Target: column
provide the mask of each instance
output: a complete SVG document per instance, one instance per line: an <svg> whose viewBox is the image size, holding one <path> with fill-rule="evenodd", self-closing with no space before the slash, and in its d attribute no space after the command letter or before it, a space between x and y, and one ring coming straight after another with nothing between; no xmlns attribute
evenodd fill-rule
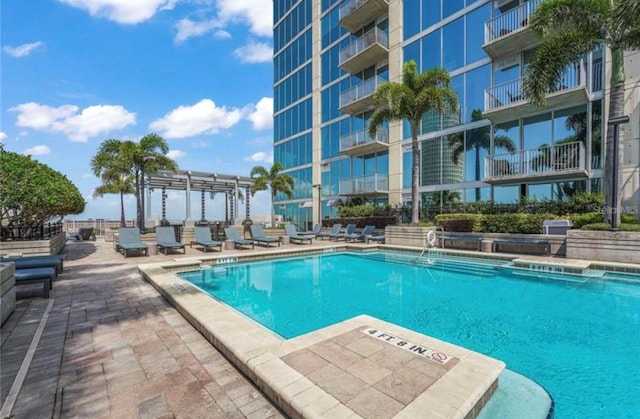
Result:
<svg viewBox="0 0 640 419"><path fill-rule="evenodd" d="M205 191L203 188L201 191L201 218L199 222L202 224L206 224L207 222L206 218L205 217Z"/></svg>
<svg viewBox="0 0 640 419"><path fill-rule="evenodd" d="M167 195L165 186L163 186L162 189L162 218L160 222L161 227L162 226L169 226L170 224L166 217L166 201Z"/></svg>
<svg viewBox="0 0 640 419"><path fill-rule="evenodd" d="M190 183L191 172L189 171L187 172L186 183L186 217L184 221L184 225L186 226L190 226L194 224L192 219L191 218L191 204L190 200L191 188L191 181Z"/></svg>

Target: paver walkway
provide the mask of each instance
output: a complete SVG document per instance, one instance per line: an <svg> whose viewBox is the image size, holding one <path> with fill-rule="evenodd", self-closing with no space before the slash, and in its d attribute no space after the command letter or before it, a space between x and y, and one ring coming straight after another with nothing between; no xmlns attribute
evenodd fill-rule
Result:
<svg viewBox="0 0 640 419"><path fill-rule="evenodd" d="M136 264L167 259L164 255L126 259L112 250L111 244L99 239L95 242L69 242L66 248L65 271L54 284L51 296L54 301L41 339L12 412L14 418L68 417L167 418L175 417L196 418L274 418L283 416L273 405L148 284L137 273ZM1 328L2 343L0 354L0 403L4 403L36 330L50 300L39 298L36 285L32 299L19 300L17 310ZM19 297L31 292L20 290ZM188 250L187 256L199 254Z"/></svg>

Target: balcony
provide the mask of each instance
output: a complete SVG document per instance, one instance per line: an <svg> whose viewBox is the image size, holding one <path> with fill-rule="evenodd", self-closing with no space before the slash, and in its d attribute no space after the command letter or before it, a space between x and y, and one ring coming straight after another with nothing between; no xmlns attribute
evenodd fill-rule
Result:
<svg viewBox="0 0 640 419"><path fill-rule="evenodd" d="M531 28L529 24L529 19L534 10L543 0L531 0L492 19L485 23L485 42L482 48L494 59L509 55L526 49L530 49L540 42L538 37Z"/></svg>
<svg viewBox="0 0 640 419"><path fill-rule="evenodd" d="M379 17L387 14L388 10L389 0L348 0L339 8L339 24L350 32L353 33L367 24L373 21Z"/></svg>
<svg viewBox="0 0 640 419"><path fill-rule="evenodd" d="M484 116L496 124L512 120L538 112L540 109L528 101L523 91L524 77L496 85L485 90ZM587 77L582 64L577 64L567 67L560 81L555 88L550 90L547 96L545 110L551 110L586 104L589 100L589 94L586 84ZM602 71L601 64L598 70ZM596 71L595 65L593 71Z"/></svg>
<svg viewBox="0 0 640 419"><path fill-rule="evenodd" d="M369 137L368 130L365 129L353 132L340 138L340 153L345 155L354 156L370 154L387 150L389 146L389 141L388 130L380 128L377 131L375 138Z"/></svg>
<svg viewBox="0 0 640 419"><path fill-rule="evenodd" d="M387 81L378 76L366 80L359 84L348 89L340 94L340 104L339 109L343 112L353 115L361 113L369 109L373 108L375 104L373 99L373 95L379 85L387 82Z"/></svg>
<svg viewBox="0 0 640 419"><path fill-rule="evenodd" d="M374 196L372 195L380 196L388 194L388 175L376 174L375 175L353 178L340 181L339 188L339 195L363 195Z"/></svg>
<svg viewBox="0 0 640 419"><path fill-rule="evenodd" d="M485 157L485 175L484 182L495 185L504 184L516 184L524 182L533 182L550 181L554 182L587 177L585 148L583 142L573 142L571 143L559 144L531 149L518 151L511 153L492 155Z"/></svg>
<svg viewBox="0 0 640 419"><path fill-rule="evenodd" d="M388 35L377 27L370 30L347 46L340 51L339 58L339 67L351 74L355 74L387 58L388 58Z"/></svg>

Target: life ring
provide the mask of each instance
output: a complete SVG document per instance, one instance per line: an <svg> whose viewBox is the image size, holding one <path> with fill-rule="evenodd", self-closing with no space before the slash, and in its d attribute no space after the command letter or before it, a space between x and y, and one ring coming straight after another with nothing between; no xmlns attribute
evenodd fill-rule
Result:
<svg viewBox="0 0 640 419"><path fill-rule="evenodd" d="M437 238L434 230L430 230L428 231L426 240L429 247L435 247Z"/></svg>

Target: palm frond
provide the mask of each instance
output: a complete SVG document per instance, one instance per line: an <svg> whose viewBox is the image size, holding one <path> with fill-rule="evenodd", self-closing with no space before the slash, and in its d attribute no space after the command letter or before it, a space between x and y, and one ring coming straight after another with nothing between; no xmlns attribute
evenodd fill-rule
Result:
<svg viewBox="0 0 640 419"><path fill-rule="evenodd" d="M608 0L546 0L537 6L530 20L530 27L542 38L558 33L573 32L589 33L601 39L605 39L606 33L606 25L611 14L611 7Z"/></svg>
<svg viewBox="0 0 640 419"><path fill-rule="evenodd" d="M610 23L611 38L613 39L613 43L624 50L640 50L640 0L619 0L614 3Z"/></svg>
<svg viewBox="0 0 640 419"><path fill-rule="evenodd" d="M560 33L547 37L543 43L536 51L528 69L524 82L524 93L530 102L540 107L544 106L546 102L546 93L555 90L563 75L567 66L580 60L584 55L592 50L601 41L585 33L577 30Z"/></svg>

